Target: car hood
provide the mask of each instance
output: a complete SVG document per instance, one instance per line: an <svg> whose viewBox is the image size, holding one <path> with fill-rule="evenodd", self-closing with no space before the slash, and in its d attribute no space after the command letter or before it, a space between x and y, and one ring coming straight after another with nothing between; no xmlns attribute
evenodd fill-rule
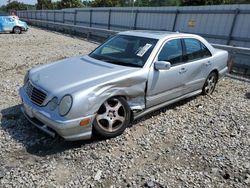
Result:
<svg viewBox="0 0 250 188"><path fill-rule="evenodd" d="M136 71L141 68L129 67L111 64L94 59L88 56L84 56L80 57L75 57L66 59L53 63L45 65L35 68L31 69L29 74L29 78L34 85L46 91L49 95L54 96L61 96L68 93L72 93L79 90L86 89L103 84L128 74Z"/></svg>
<svg viewBox="0 0 250 188"><path fill-rule="evenodd" d="M26 27L27 25L27 23L23 21L19 20L17 20L17 24L21 25Z"/></svg>

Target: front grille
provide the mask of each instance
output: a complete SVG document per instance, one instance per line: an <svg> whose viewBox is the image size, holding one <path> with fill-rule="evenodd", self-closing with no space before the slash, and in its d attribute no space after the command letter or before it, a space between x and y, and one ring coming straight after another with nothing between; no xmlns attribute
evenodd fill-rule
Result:
<svg viewBox="0 0 250 188"><path fill-rule="evenodd" d="M42 91L33 86L30 82L30 81L27 82L26 91L27 95L28 95L32 102L38 105L42 105L44 101L46 98L46 93L45 93Z"/></svg>

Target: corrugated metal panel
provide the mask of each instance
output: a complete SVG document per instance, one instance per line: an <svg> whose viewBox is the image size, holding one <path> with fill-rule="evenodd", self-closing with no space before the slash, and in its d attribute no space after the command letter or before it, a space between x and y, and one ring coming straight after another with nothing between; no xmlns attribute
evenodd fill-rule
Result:
<svg viewBox="0 0 250 188"><path fill-rule="evenodd" d="M50 20L72 24L74 24L99 28L106 28L119 31L123 30L136 29L173 30L183 32L194 33L202 35L211 42L222 44L230 44L238 46L249 47L250 45L250 5L217 5L215 6L199 6L177 7L127 7L123 8L119 7L107 8L108 7L96 8L85 8L43 11L19 11L18 14L21 18L27 18L43 20ZM237 9L240 10L237 15ZM175 12L179 9L179 13ZM75 9L77 14L75 16Z"/></svg>
<svg viewBox="0 0 250 188"><path fill-rule="evenodd" d="M90 12L88 11L85 12L84 10L84 12L80 11L78 11L76 17L76 22L78 25L89 26L90 16Z"/></svg>
<svg viewBox="0 0 250 188"><path fill-rule="evenodd" d="M58 22L63 22L63 12L56 12L55 15L55 21Z"/></svg>
<svg viewBox="0 0 250 188"><path fill-rule="evenodd" d="M64 14L64 23L73 24L74 22L74 12L70 11L65 11Z"/></svg>

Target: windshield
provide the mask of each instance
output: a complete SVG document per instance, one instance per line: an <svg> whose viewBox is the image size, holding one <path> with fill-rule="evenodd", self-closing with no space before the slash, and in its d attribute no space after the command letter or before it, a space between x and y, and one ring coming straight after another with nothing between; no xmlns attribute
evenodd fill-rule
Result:
<svg viewBox="0 0 250 188"><path fill-rule="evenodd" d="M134 36L120 35L116 35L116 36L110 39L100 46L89 55L90 57L107 62L115 64L123 65L124 66L143 67L145 63L152 51L156 44L158 40L156 39L147 38Z"/></svg>

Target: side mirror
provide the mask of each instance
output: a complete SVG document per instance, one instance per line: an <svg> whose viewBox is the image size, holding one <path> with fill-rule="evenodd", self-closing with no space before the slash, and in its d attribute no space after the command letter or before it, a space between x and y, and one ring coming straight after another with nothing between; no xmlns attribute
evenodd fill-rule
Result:
<svg viewBox="0 0 250 188"><path fill-rule="evenodd" d="M169 70L171 67L171 63L170 62L162 61L156 61L154 64L154 68L157 70Z"/></svg>

